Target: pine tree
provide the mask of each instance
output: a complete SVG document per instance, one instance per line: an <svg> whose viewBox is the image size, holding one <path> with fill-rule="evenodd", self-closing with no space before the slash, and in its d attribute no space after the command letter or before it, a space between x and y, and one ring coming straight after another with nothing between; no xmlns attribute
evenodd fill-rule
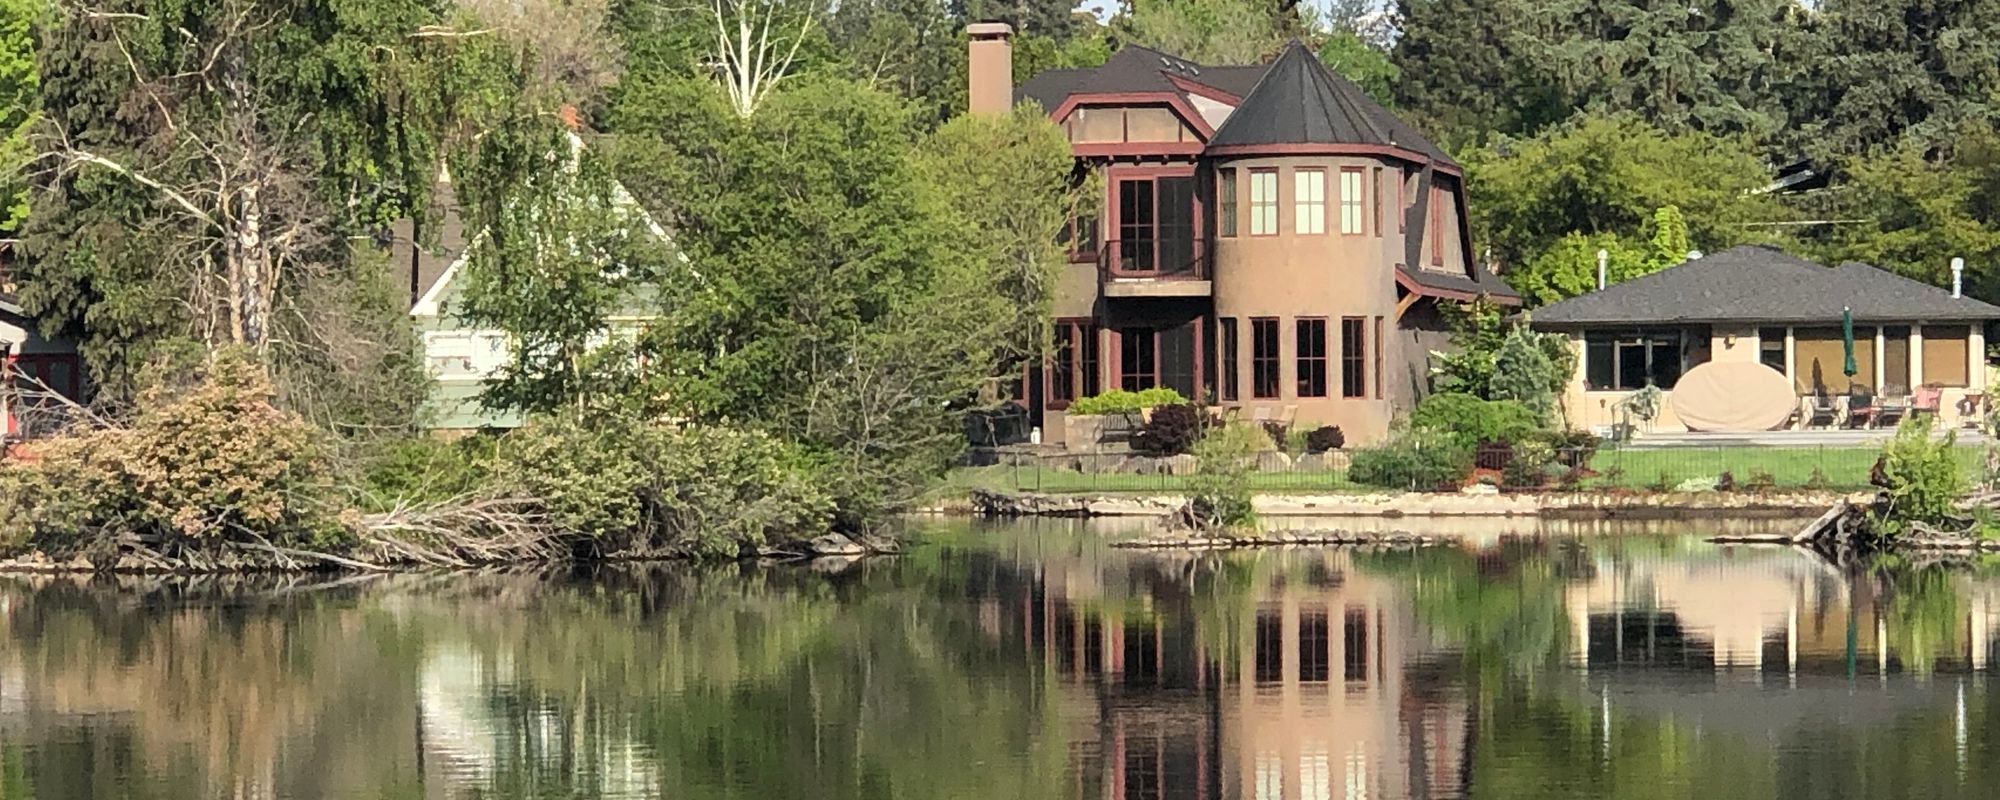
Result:
<svg viewBox="0 0 2000 800"><path fill-rule="evenodd" d="M1542 426L1552 428L1559 423L1556 399L1551 387L1555 385L1554 366L1534 334L1524 324L1516 324L1501 345L1496 357L1488 393L1489 400L1515 400L1534 413Z"/></svg>

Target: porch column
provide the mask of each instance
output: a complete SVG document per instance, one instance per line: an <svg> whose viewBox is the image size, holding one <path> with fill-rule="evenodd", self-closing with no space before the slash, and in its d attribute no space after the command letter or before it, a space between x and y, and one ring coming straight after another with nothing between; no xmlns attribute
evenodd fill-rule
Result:
<svg viewBox="0 0 2000 800"><path fill-rule="evenodd" d="M1795 389L1797 385L1797 376L1795 352L1795 329L1789 326L1785 329L1784 352L1785 369L1787 379L1792 381Z"/></svg>
<svg viewBox="0 0 2000 800"><path fill-rule="evenodd" d="M1873 350L1873 374L1875 381L1874 391L1877 395L1882 394L1886 367L1886 336L1884 326L1878 325L1874 327L1875 332Z"/></svg>
<svg viewBox="0 0 2000 800"><path fill-rule="evenodd" d="M1984 357L1985 353L1984 331L1982 326L1971 325L1967 351L1968 384L1974 391L1985 392L1987 388L1987 374Z"/></svg>
<svg viewBox="0 0 2000 800"><path fill-rule="evenodd" d="M1909 357L1912 389L1924 385L1923 333L1923 327L1920 323L1911 325L1911 333L1909 341L1910 352Z"/></svg>

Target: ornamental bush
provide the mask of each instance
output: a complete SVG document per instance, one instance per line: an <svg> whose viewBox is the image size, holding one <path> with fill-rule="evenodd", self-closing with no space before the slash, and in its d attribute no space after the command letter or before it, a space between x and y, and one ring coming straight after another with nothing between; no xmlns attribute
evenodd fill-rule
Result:
<svg viewBox="0 0 2000 800"><path fill-rule="evenodd" d="M798 449L763 433L710 426L678 427L622 416L584 421L541 419L502 440L496 472L502 492L538 502L578 555L617 556L702 555L731 557L767 544L802 539L825 532L831 525L834 501L819 485L818 472Z"/></svg>
<svg viewBox="0 0 2000 800"><path fill-rule="evenodd" d="M1310 432L1306 437L1305 450L1310 453L1321 453L1342 449L1346 442L1344 433L1339 426L1324 426Z"/></svg>
<svg viewBox="0 0 2000 800"><path fill-rule="evenodd" d="M1414 429L1401 432L1380 446L1354 451L1348 474L1349 479L1358 484L1384 488L1426 491L1456 488L1472 470L1474 456L1472 447L1458 438L1427 430Z"/></svg>
<svg viewBox="0 0 2000 800"><path fill-rule="evenodd" d="M1068 413L1075 415L1089 415L1137 413L1147 408L1185 404L1190 401L1172 388L1157 387L1139 391L1115 390L1077 400L1068 408Z"/></svg>
<svg viewBox="0 0 2000 800"><path fill-rule="evenodd" d="M1887 510L1876 521L1882 532L1892 539L1907 530L1912 523L1943 525L1952 522L1958 514L1955 504L1970 490L1970 479L1955 457L1955 430L1936 440L1931 439L1932 421L1930 415L1918 415L1905 420L1898 428L1895 436L1885 444L1870 479L1887 494Z"/></svg>
<svg viewBox="0 0 2000 800"><path fill-rule="evenodd" d="M1171 456L1185 454L1199 441L1210 424L1208 411L1195 403L1160 406L1154 409L1148 422L1132 441L1134 448L1146 454L1157 456Z"/></svg>
<svg viewBox="0 0 2000 800"><path fill-rule="evenodd" d="M182 389L155 388L142 393L138 415L125 427L104 427L35 442L32 458L0 467L0 542L61 557L87 552L114 553L118 537L131 536L158 552L210 548L223 542L264 543L282 547L335 549L353 540L340 515L344 505L335 495L330 452L320 433L300 417L273 404L273 389L261 366L247 353L230 352L217 355Z"/></svg>
<svg viewBox="0 0 2000 800"><path fill-rule="evenodd" d="M1518 402L1507 400L1484 400L1468 394L1449 392L1431 395L1419 403L1410 418L1410 429L1427 432L1470 448L1486 442L1512 442L1538 429L1536 414Z"/></svg>
<svg viewBox="0 0 2000 800"><path fill-rule="evenodd" d="M1211 427L1192 450L1200 466L1191 482L1190 509L1197 524L1210 529L1239 529L1253 526L1256 521L1249 478L1255 472L1259 453L1272 447L1273 443L1261 426L1239 423Z"/></svg>

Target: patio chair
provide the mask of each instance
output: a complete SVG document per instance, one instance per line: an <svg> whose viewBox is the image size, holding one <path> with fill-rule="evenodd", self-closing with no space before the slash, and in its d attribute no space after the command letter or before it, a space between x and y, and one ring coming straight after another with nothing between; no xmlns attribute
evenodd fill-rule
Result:
<svg viewBox="0 0 2000 800"><path fill-rule="evenodd" d="M1865 386L1852 386L1849 391L1846 426L1851 429L1864 429L1871 426L1876 417L1876 408L1872 392Z"/></svg>
<svg viewBox="0 0 2000 800"><path fill-rule="evenodd" d="M1805 428L1829 428L1834 426L1838 419L1838 406L1832 397L1821 391L1813 394L1810 398L1809 414L1805 424Z"/></svg>
<svg viewBox="0 0 2000 800"><path fill-rule="evenodd" d="M1986 412L1987 397L1982 393L1968 393L1955 405L1961 417L1963 427L1969 430L1978 429L1983 422Z"/></svg>
<svg viewBox="0 0 2000 800"><path fill-rule="evenodd" d="M1893 427L1900 424L1912 406L1912 399L1907 389L1899 386L1885 386L1883 396L1878 398L1872 423L1874 427Z"/></svg>
<svg viewBox="0 0 2000 800"><path fill-rule="evenodd" d="M1925 414L1934 417L1938 414L1941 408L1942 394L1942 388L1935 384L1927 384L1916 388L1913 392L1911 400L1911 414Z"/></svg>

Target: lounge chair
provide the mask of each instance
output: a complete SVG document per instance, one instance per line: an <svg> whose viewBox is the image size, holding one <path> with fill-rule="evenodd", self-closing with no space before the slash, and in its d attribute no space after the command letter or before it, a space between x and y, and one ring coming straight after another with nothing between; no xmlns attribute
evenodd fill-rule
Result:
<svg viewBox="0 0 2000 800"><path fill-rule="evenodd" d="M1810 398L1809 415L1805 424L1806 429L1815 427L1828 428L1833 427L1838 419L1839 409L1833 398L1822 391L1814 393Z"/></svg>

